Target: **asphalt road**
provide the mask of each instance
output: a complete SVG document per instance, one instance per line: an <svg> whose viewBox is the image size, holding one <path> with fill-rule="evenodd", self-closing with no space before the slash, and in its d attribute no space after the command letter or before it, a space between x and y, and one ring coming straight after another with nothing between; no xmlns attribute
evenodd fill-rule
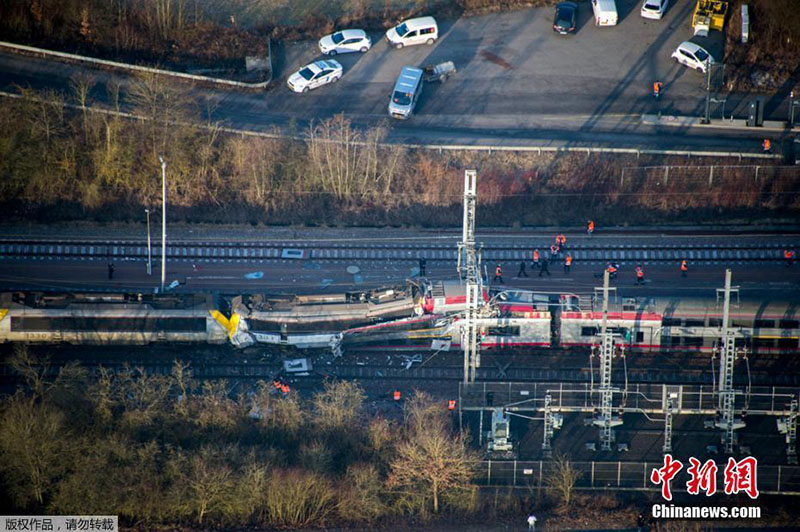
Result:
<svg viewBox="0 0 800 532"><path fill-rule="evenodd" d="M343 113L358 126L388 125L390 140L407 142L552 146L600 146L758 152L762 131L652 126L640 123L643 112L699 116L704 103L703 75L676 64L669 56L679 43L691 37L689 3L675 3L662 21L644 20L638 15L639 0L618 0L621 22L617 27L595 28L588 3L581 3L579 28L575 35L563 36L553 33L551 8L530 9L440 22L440 40L433 46L422 45L399 50L390 49L380 35L373 35L374 46L367 54L337 55L346 70L341 82L303 94L293 94L285 87L285 76L318 56L314 42L296 43L279 54L279 76L274 87L262 94L194 86L186 92L202 109L205 98L219 101L212 117L228 126L255 130L304 128L309 122ZM416 115L406 123L390 120L387 114L388 97L401 66L433 63L452 59L460 71L446 84L427 84ZM0 53L0 89L13 92L15 84L68 91L69 79L84 67ZM98 83L91 94L94 101L108 101L105 86L111 79L122 84L123 103L131 78L123 73L92 71ZM785 120L787 103L780 95L767 97L767 118ZM743 115L748 95L728 95L725 113ZM664 97L656 102L650 93L653 80L664 81ZM710 47L720 55L720 43ZM719 42L721 34L711 35Z"/></svg>

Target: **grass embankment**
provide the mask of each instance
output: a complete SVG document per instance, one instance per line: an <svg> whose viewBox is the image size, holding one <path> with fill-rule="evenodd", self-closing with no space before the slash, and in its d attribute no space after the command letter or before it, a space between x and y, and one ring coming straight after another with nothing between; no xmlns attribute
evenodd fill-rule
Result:
<svg viewBox="0 0 800 532"><path fill-rule="evenodd" d="M304 141L223 134L211 124L206 128L173 125L168 121L184 118L200 121L197 108L184 100L181 91L146 77L129 90L129 103L150 120L135 121L63 107L65 97L54 93L33 94L39 101L0 99L0 198L5 220L50 222L70 220L141 221L143 208L160 203L160 172L157 155L166 156L171 219L189 222L336 225L458 226L461 222L463 169L479 169L479 224L499 226L582 224L590 217L602 224L757 222L764 219L796 219L800 206L798 168L761 167L715 168L711 179L708 165L741 164L732 160L546 153L522 153L436 152L381 145L385 131L379 128L364 132L353 129L342 116L316 125L313 130L299 131ZM79 104L89 92L90 82L75 79L69 100ZM119 94L110 94L111 101L119 101Z"/></svg>
<svg viewBox="0 0 800 532"><path fill-rule="evenodd" d="M769 92L779 90L786 93L800 90L800 11L796 0L731 0L729 7L730 14L726 27L726 76L729 90L742 91ZM741 44L741 4L747 4L749 9L750 29L748 43Z"/></svg>

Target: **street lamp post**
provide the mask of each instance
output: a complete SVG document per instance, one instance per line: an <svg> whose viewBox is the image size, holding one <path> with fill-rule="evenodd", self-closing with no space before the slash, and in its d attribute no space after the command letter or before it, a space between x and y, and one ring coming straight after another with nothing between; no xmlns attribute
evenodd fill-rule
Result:
<svg viewBox="0 0 800 532"><path fill-rule="evenodd" d="M151 242L150 215L150 211L149 208L146 208L147 224L147 247L148 251L147 268L147 274L152 276L152 265Z"/></svg>
<svg viewBox="0 0 800 532"><path fill-rule="evenodd" d="M165 288L166 253L166 172L166 162L160 154L158 158L161 164L162 174L162 249L161 272L161 293L163 293Z"/></svg>

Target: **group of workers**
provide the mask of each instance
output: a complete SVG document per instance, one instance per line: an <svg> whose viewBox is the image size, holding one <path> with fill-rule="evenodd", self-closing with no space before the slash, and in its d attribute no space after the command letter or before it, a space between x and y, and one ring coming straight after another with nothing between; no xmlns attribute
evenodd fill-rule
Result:
<svg viewBox="0 0 800 532"><path fill-rule="evenodd" d="M283 394L284 396L288 394L290 392L290 388L289 385L285 384L278 380L274 380L273 385L276 391Z"/></svg>

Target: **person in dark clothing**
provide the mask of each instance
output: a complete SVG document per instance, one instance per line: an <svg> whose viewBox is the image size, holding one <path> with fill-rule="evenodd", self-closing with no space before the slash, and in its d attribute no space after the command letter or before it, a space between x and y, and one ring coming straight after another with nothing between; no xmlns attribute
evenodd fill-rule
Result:
<svg viewBox="0 0 800 532"><path fill-rule="evenodd" d="M525 262L524 260L520 262L519 271L517 275L517 277L528 277L528 275L526 272L526 267Z"/></svg>
<svg viewBox="0 0 800 532"><path fill-rule="evenodd" d="M113 263L110 262L108 265L108 279L111 280L113 279L114 271L115 268Z"/></svg>
<svg viewBox="0 0 800 532"><path fill-rule="evenodd" d="M419 275L421 276L425 276L426 274L426 259L421 257L418 261L419 269Z"/></svg>
<svg viewBox="0 0 800 532"><path fill-rule="evenodd" d="M548 276L550 276L548 261L543 261L541 265L541 268L539 273L539 277L542 277L543 273L547 273Z"/></svg>

